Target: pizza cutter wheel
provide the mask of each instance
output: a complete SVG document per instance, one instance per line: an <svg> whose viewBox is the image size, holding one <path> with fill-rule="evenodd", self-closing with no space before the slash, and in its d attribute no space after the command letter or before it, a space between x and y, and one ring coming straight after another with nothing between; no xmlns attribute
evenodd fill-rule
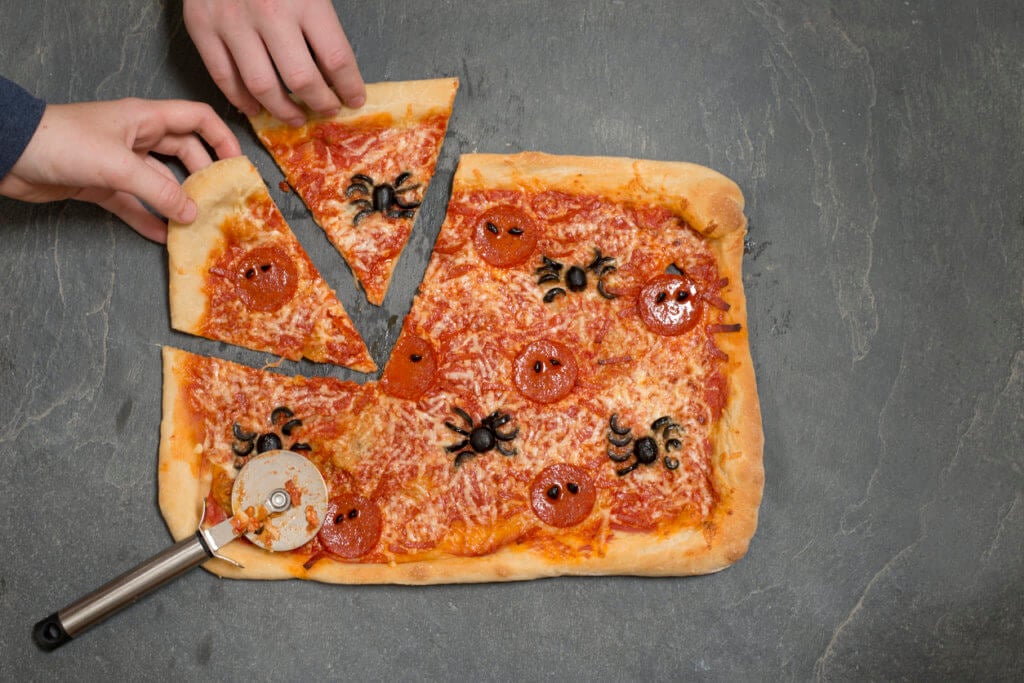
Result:
<svg viewBox="0 0 1024 683"><path fill-rule="evenodd" d="M254 456L239 472L233 485L231 498L233 517L197 532L94 591L38 622L33 629L33 639L42 650L52 651L156 588L218 554L219 550L243 534L254 544L272 551L290 550L305 544L317 534L327 511L328 495L325 481L315 465L300 454L277 449ZM220 558L239 566L237 562L227 558Z"/></svg>

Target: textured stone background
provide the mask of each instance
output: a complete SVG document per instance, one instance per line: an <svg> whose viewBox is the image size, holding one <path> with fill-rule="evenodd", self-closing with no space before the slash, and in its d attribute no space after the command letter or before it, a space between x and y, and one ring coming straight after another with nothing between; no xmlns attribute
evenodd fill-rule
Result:
<svg viewBox="0 0 1024 683"><path fill-rule="evenodd" d="M516 584L420 588L229 582L196 570L53 654L37 653L29 637L32 623L170 543L155 504L162 344L259 365L268 357L175 333L168 328L165 252L90 204L28 206L0 198L0 493L0 615L0 678L249 680L313 678L400 679L768 679L1017 678L1024 669L1024 42L1024 13L1019 2L741 1L727 3L634 1L341 3L340 13L368 81L457 75L463 81L439 169L383 309L366 305L346 268L296 198L276 190L280 175L245 123L212 85L184 29L178 2L107 0L84 2L0 0L0 71L53 103L124 96L207 100L231 123L308 251L367 337L378 363L386 359L436 236L459 153L530 150L697 161L735 178L747 197L750 247L744 274L766 437L766 486L759 531L745 560L719 575L690 579L570 578ZM337 369L285 363L285 371L346 376Z"/></svg>

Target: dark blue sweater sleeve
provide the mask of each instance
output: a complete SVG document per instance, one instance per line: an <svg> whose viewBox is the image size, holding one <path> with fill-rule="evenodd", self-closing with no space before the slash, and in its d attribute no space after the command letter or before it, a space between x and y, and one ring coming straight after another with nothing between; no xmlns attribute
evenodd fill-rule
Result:
<svg viewBox="0 0 1024 683"><path fill-rule="evenodd" d="M39 124L45 107L44 101L34 97L18 85L0 76L0 178L4 177L20 157Z"/></svg>

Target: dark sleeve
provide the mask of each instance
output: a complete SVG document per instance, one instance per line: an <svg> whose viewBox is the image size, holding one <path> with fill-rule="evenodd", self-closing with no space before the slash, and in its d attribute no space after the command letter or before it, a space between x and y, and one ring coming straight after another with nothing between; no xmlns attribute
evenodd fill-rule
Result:
<svg viewBox="0 0 1024 683"><path fill-rule="evenodd" d="M19 158L36 130L45 108L45 102L34 97L18 85L0 76L0 178L4 177Z"/></svg>

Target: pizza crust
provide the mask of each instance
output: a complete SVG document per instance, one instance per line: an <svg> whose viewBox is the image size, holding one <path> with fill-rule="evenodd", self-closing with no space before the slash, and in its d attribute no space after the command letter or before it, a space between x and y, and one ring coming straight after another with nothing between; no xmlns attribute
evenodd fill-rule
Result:
<svg viewBox="0 0 1024 683"><path fill-rule="evenodd" d="M681 213L695 230L705 235L717 258L720 276L730 279L720 296L730 305L728 321L742 324L741 331L718 336L718 348L727 353L728 401L712 432L714 484L719 497L711 515L699 527L682 526L666 533L617 533L600 552L584 556L559 555L509 544L486 556L466 557L435 551L417 556L414 561L379 564L324 560L305 570L302 556L272 553L240 542L225 548L224 555L244 565L244 570L220 560L211 560L205 568L224 577L258 579L302 578L335 583L381 583L426 584L524 580L550 576L613 574L657 576L701 574L719 571L744 556L756 528L764 478L762 462L763 434L753 366L750 354L741 271L745 225L742 194L732 181L711 170L693 164L608 158L564 157L530 152L511 156L467 155L462 158L454 181L453 192L481 189L555 190L604 196L626 201L640 197L645 204L660 204ZM161 449L161 509L178 516L171 528L176 537L194 530L203 487L187 480L201 468L188 436L169 444L167 430L188 429L187 421L176 414L181 404L178 391L166 387L185 380L174 367L175 352L166 351L165 358L165 441ZM165 504L165 489L180 488L185 500Z"/></svg>
<svg viewBox="0 0 1024 683"><path fill-rule="evenodd" d="M443 111L450 111L459 82L457 78L383 82L366 84L366 103L357 110L343 106L336 115L328 117L319 115L293 95L293 100L303 108L307 117L307 126L323 121L350 123L363 119L372 119L381 115L389 115L396 120L414 120L428 117ZM265 110L248 119L257 134L278 128L290 128L287 124L275 118Z"/></svg>
<svg viewBox="0 0 1024 683"><path fill-rule="evenodd" d="M210 476L203 468L202 447L195 429L196 424L182 389L187 385L187 378L181 374L186 352L164 346L162 353L163 377L163 392L161 434L158 467L158 505L171 534L176 541L195 534L200 524L206 495L210 488Z"/></svg>
<svg viewBox="0 0 1024 683"><path fill-rule="evenodd" d="M665 162L612 157L592 157L553 155L537 152L524 152L513 155L481 154L462 155L453 185L462 190L507 189L528 191L555 190L573 194L595 194L612 200L640 202L663 206L682 216L690 225L707 238L714 240L733 232L745 230L744 201L741 191L733 181L712 169L686 162Z"/></svg>

